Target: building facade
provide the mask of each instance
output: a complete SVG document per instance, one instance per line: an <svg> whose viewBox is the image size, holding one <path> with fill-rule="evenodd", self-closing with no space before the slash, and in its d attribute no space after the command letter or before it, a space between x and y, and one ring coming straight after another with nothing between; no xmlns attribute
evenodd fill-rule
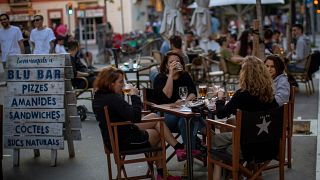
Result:
<svg viewBox="0 0 320 180"><path fill-rule="evenodd" d="M34 14L40 14L44 16L44 25L49 27L54 28L61 24L65 24L70 30L71 34L78 34L81 41L82 40L88 37L88 43L92 43L96 42L97 36L96 34L98 25L105 24L108 20L113 27L114 32L125 33L135 30L144 30L151 12L150 8L156 0L79 0L0 0L0 13L5 13L9 14L11 23L14 25L22 26L30 30L32 29L32 22ZM73 11L71 15L67 13L67 3L71 3Z"/></svg>

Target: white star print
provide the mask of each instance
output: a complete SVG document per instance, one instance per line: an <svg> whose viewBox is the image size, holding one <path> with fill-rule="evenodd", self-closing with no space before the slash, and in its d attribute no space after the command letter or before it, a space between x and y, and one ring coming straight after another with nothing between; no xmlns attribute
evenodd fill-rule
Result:
<svg viewBox="0 0 320 180"><path fill-rule="evenodd" d="M264 117L262 117L263 121L262 124L257 124L256 126L260 128L258 134L256 135L260 135L263 131L264 132L268 133L268 127L271 122L272 121L266 122L266 118Z"/></svg>

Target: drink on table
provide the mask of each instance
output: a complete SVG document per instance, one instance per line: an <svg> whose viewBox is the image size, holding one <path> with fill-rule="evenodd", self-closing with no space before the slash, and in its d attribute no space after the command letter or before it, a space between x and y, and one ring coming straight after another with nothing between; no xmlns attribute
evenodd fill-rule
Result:
<svg viewBox="0 0 320 180"><path fill-rule="evenodd" d="M204 98L206 96L207 92L207 86L205 85L199 85L199 94L201 98Z"/></svg>

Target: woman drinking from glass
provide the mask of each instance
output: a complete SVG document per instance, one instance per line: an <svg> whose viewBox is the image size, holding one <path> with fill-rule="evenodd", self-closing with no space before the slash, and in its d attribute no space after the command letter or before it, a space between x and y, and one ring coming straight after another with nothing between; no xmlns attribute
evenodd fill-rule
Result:
<svg viewBox="0 0 320 180"><path fill-rule="evenodd" d="M130 121L134 123L143 121L145 119L158 117L158 114L151 113L141 118L141 111L142 105L140 97L138 96L139 90L131 85L128 95L132 96L131 97L132 106L123 99L122 91L124 87L124 72L113 67L109 67L102 70L97 77L94 83L95 95L92 103L94 112L98 121L104 143L110 150L111 148L104 110L104 106L108 106L109 114L111 122ZM149 122L151 123L137 124L118 127L119 145L120 150L128 150L154 146L159 146L160 138L159 136L160 132L160 124L157 122ZM184 146L178 142L172 135L167 126L164 126L164 134L166 142L174 148L176 152L178 160L185 158ZM156 162L158 174L158 179L161 179L162 175L162 168L160 162Z"/></svg>
<svg viewBox="0 0 320 180"><path fill-rule="evenodd" d="M160 72L155 79L154 84L155 99L157 99L157 104L165 104L174 103L178 105L184 105L185 101L189 101L195 99L197 94L196 86L194 84L189 73L184 70L184 65L183 58L178 53L172 52L168 52L164 58L160 66ZM186 142L186 136L185 119L176 116L172 114L165 114L165 121L169 129L173 132L179 132L182 136L183 142ZM192 133L192 146L194 150L195 142L195 133ZM199 151L193 150L193 155L201 154ZM193 129L195 125L191 124L191 129Z"/></svg>

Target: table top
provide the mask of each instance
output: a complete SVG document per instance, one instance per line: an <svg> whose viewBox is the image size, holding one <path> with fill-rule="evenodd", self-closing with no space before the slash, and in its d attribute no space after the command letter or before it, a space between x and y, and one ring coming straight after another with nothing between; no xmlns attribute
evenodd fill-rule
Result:
<svg viewBox="0 0 320 180"><path fill-rule="evenodd" d="M182 106L178 106L173 103L169 104L163 104L159 105L155 104L151 107L153 107L153 109L163 112L173 114L177 116L182 117L188 118L192 117L197 113L192 112L188 112L180 111L181 107Z"/></svg>

